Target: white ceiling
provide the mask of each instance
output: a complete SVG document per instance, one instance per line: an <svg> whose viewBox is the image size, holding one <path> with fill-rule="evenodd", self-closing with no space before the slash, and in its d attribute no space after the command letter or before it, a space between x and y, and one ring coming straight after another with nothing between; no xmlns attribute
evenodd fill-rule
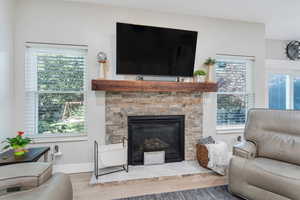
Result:
<svg viewBox="0 0 300 200"><path fill-rule="evenodd" d="M137 8L167 12L172 12L182 14L187 14L204 16L228 19L248 21L251 22L260 22L266 24L266 37L272 39L285 39L287 40L300 39L300 0L66 0L69 1L76 1L102 4L132 8Z"/></svg>

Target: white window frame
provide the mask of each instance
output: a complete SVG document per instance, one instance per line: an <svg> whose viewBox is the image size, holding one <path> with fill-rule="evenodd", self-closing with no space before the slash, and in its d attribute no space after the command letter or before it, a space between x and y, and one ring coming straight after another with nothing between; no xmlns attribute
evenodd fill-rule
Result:
<svg viewBox="0 0 300 200"><path fill-rule="evenodd" d="M266 96L265 95L266 103L267 103L266 107L269 108L269 89L268 85L270 80L271 75L286 75L287 77L287 85L286 87L288 88L286 92L286 100L287 106L286 104L286 109L294 109L294 86L293 82L296 77L300 77L300 62L298 61L278 60L273 60L269 59L271 60L266 60L266 88L265 92Z"/></svg>
<svg viewBox="0 0 300 200"><path fill-rule="evenodd" d="M244 129L245 124L237 125L218 125L217 122L217 95L220 94L237 94L252 95L252 107L254 107L255 103L254 83L253 78L254 69L255 63L255 57L251 56L242 56L218 55L216 59L217 61L238 62L246 62L247 64L246 69L246 73L248 76L246 79L246 91L244 92L240 92L236 93L232 92L217 92L216 97L216 128L217 134L240 133L242 133Z"/></svg>
<svg viewBox="0 0 300 200"><path fill-rule="evenodd" d="M84 109L84 132L82 133L64 133L42 134L38 134L38 116L38 94L41 93L51 93L51 91L48 92L42 91L44 92L39 92L36 87L34 92L35 94L35 116L34 114L35 120L35 128L34 133L25 135L31 138L34 138L34 143L54 142L61 141L83 141L87 140L87 86L87 69L88 65L87 61L88 55L88 46L86 45L71 45L57 44L35 43L27 42L25 45L25 58L27 61L27 49L30 48L41 48L52 49L50 48L57 49L78 49L86 51L85 57L84 82L84 86L83 91L77 92L78 93L83 94L83 99L84 99L83 103ZM71 92L52 91L54 93L60 93L64 94L69 93L75 94L76 92ZM24 74L24 79L26 83L26 71ZM35 78L37 78L37 70L36 73ZM27 92L25 88L25 90L25 95ZM25 65L27 65L27 62L25 62Z"/></svg>

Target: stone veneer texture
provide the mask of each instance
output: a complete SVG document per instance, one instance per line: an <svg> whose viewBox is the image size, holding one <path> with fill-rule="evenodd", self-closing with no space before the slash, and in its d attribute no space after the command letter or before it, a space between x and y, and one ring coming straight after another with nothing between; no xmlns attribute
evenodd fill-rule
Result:
<svg viewBox="0 0 300 200"><path fill-rule="evenodd" d="M115 143L120 142L121 138L128 135L127 120L128 116L158 115L185 115L185 160L196 160L196 144L198 140L202 135L202 118L203 110L202 93L155 92L106 92L106 135L110 143Z"/></svg>

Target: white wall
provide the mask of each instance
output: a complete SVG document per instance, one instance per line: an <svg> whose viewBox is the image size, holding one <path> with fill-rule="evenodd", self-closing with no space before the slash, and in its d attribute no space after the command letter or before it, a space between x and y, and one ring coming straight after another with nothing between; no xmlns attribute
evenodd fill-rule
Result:
<svg viewBox="0 0 300 200"><path fill-rule="evenodd" d="M15 0L0 0L0 141L12 134L11 122L12 116L13 110L12 112L13 92L13 42L14 26Z"/></svg>
<svg viewBox="0 0 300 200"><path fill-rule="evenodd" d="M90 79L97 77L97 70L96 55L99 50L107 52L110 60L111 71L115 72L115 54L116 22L123 22L183 29L199 31L196 60L196 67L200 67L204 60L208 57L214 57L218 54L228 54L253 56L256 58L255 69L256 102L259 107L264 105L263 91L259 89L264 85L264 72L265 43L264 39L265 33L265 27L263 24L234 21L192 16L163 13L132 9L104 6L93 4L88 4L65 2L50 0L52 1L25 0L27 1L18 1L16 27L16 39L15 43L16 53L16 80L15 84L16 94L16 124L15 129L20 129L24 128L23 121L24 93L24 43L28 41L70 44L81 44L88 45L88 68L87 123L88 137L87 141L71 142L63 144L63 156L58 160L58 164L86 163L92 161L92 143L94 139L103 140L105 135L104 92L94 92L90 90ZM215 135L215 94L207 94L205 96L204 135ZM219 137L227 139L231 137L227 135ZM116 78L112 72L111 77Z"/></svg>
<svg viewBox="0 0 300 200"><path fill-rule="evenodd" d="M266 42L266 59L281 60L288 60L287 56L286 55L286 48L289 42L290 41L283 40L279 40L267 39Z"/></svg>

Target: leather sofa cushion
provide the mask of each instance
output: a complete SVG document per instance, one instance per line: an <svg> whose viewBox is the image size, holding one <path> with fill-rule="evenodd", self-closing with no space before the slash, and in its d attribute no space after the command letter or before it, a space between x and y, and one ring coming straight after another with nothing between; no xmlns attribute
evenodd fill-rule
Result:
<svg viewBox="0 0 300 200"><path fill-rule="evenodd" d="M264 157L282 161L300 165L300 111L278 110L254 109L249 111L245 131L245 139L254 142L257 146L257 157Z"/></svg>
<svg viewBox="0 0 300 200"><path fill-rule="evenodd" d="M300 166L295 165L275 160L264 158L257 158L253 160L248 160L245 166L246 178L248 184L255 186L279 195L287 197L291 199L297 199L300 194L299 187L300 189Z"/></svg>
<svg viewBox="0 0 300 200"><path fill-rule="evenodd" d="M52 164L50 163L35 162L33 163L26 163L10 165L2 166L0 168L0 190L5 190L8 188L15 187L19 187L23 190L24 189L30 189L34 187L36 187L42 184L48 180L51 177L52 173Z"/></svg>

